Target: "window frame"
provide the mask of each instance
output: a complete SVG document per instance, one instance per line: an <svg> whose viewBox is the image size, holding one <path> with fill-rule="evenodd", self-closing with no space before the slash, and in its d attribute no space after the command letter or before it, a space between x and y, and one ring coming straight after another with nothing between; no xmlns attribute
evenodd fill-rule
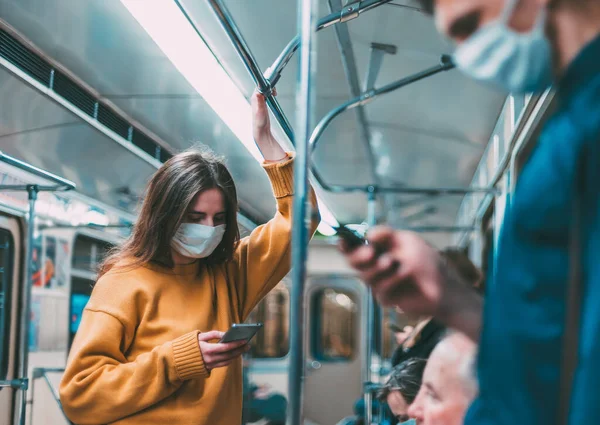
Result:
<svg viewBox="0 0 600 425"><path fill-rule="evenodd" d="M4 255L5 266L0 271L0 291L3 295L3 305L0 314L0 380L6 380L9 370L10 344L12 304L13 292L14 265L15 251L15 241L12 232L8 229L4 228L0 228L0 237L6 237L6 241L0 247L4 252L0 255Z"/></svg>

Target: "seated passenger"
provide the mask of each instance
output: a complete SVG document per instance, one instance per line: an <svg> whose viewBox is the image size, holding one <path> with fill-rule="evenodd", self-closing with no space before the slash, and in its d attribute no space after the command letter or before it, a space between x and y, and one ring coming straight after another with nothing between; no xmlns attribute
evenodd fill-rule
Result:
<svg viewBox="0 0 600 425"><path fill-rule="evenodd" d="M287 400L283 395L269 391L268 386L258 386L250 382L247 364L245 364L243 374L244 394L243 401L242 424L254 423L263 420L267 421L265 425L285 425L287 406Z"/></svg>
<svg viewBox="0 0 600 425"><path fill-rule="evenodd" d="M430 317L425 317L420 319L412 331L399 347L397 347L392 356L391 362L394 367L407 360L413 358L427 359L445 332L446 328Z"/></svg>
<svg viewBox="0 0 600 425"><path fill-rule="evenodd" d="M442 340L433 351L428 361L423 374L422 385L416 398L408 410L408 415L417 420L417 425L462 425L468 407L478 393L477 381L474 375L474 363L476 346L469 338L455 331Z"/></svg>
<svg viewBox="0 0 600 425"><path fill-rule="evenodd" d="M436 320L429 316L425 316L420 318L414 328L407 327L400 332L395 332L396 338L403 339L392 355L391 361L392 367L396 367L401 363L413 358L428 359L431 353L441 339L447 331L446 327ZM460 250L455 248L446 248L440 252L450 269L459 276L462 281L474 287L480 294L484 290L483 276L477 267L470 261L469 257ZM363 418L365 409L364 402L362 398L356 401L354 408L357 417ZM378 403L374 402L372 407L373 415L377 414L380 407Z"/></svg>
<svg viewBox="0 0 600 425"><path fill-rule="evenodd" d="M249 237L240 240L237 220L238 204L236 189L231 175L222 161L210 153L191 150L176 155L165 163L150 180L138 219L128 240L104 262L72 347L60 389L61 404L68 418L79 424L193 424L197 425L240 424L242 415L242 355L249 347L242 342L218 343L224 332L234 323L243 322L257 304L290 270L290 239L293 192L293 155L284 152L271 134L265 101L261 95L254 95L252 103L255 140L265 159L263 166L270 179L277 202L277 212L272 220L254 230Z"/></svg>
<svg viewBox="0 0 600 425"><path fill-rule="evenodd" d="M386 402L396 421L403 423L409 421L408 408L414 401L420 389L422 380L423 373L427 360L414 358L406 361L395 367L384 387L378 394L378 399L383 402Z"/></svg>

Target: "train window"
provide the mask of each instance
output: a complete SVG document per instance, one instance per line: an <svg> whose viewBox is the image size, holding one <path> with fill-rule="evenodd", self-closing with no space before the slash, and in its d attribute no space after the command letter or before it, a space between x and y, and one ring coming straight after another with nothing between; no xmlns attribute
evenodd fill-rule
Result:
<svg viewBox="0 0 600 425"><path fill-rule="evenodd" d="M276 288L269 293L254 310L250 315L248 322L253 323L263 323L264 327L256 336L252 341L250 355L254 358L278 358L285 357L289 350L289 292L283 284L279 284Z"/></svg>
<svg viewBox="0 0 600 425"><path fill-rule="evenodd" d="M78 235L75 240L73 252L72 267L76 269L96 272L98 266L112 245L108 242L81 235Z"/></svg>
<svg viewBox="0 0 600 425"><path fill-rule="evenodd" d="M358 310L355 295L349 292L329 288L317 292L313 296L312 310L315 321L312 344L314 358L323 361L345 361L353 358L357 350L357 343L356 339L358 319Z"/></svg>
<svg viewBox="0 0 600 425"><path fill-rule="evenodd" d="M12 297L12 265L14 253L14 243L11 233L6 230L0 229L0 380L6 379L8 367L10 328L11 301Z"/></svg>

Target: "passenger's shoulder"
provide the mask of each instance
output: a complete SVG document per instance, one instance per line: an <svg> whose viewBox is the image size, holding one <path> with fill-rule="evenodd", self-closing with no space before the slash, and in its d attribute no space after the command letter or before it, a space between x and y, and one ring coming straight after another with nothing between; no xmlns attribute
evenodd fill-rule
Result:
<svg viewBox="0 0 600 425"><path fill-rule="evenodd" d="M559 96L556 109L545 124L540 137L540 145L557 153L556 158L562 158L566 152L579 152L587 147L600 144L600 78L586 86L586 90L580 92L576 95L566 99Z"/></svg>
<svg viewBox="0 0 600 425"><path fill-rule="evenodd" d="M600 75L594 78L585 86L585 90L582 90L569 105L568 110L568 119L578 131L584 135L587 141L600 141Z"/></svg>
<svg viewBox="0 0 600 425"><path fill-rule="evenodd" d="M136 265L124 262L119 262L101 276L100 276L95 285L94 290L105 290L109 291L124 287L137 287L143 285L146 275L151 272L148 268L142 265Z"/></svg>
<svg viewBox="0 0 600 425"><path fill-rule="evenodd" d="M152 272L143 266L128 266L124 264L117 264L98 279L93 288L90 300L86 308L89 310L105 312L118 318L136 316L138 312L143 310L144 306L152 296L152 291L147 283L149 276Z"/></svg>

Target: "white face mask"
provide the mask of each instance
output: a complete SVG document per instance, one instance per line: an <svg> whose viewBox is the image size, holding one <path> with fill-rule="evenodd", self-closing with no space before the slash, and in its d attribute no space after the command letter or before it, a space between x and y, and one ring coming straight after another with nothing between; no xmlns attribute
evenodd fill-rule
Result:
<svg viewBox="0 0 600 425"><path fill-rule="evenodd" d="M550 43L545 34L546 13L545 9L537 20L533 29L527 33L519 33L510 28L508 24L518 0L506 0L506 7L499 18L481 28L458 47L454 56L454 61L459 68L468 75L478 80L493 83L513 93L523 93L543 90L551 85L553 77L552 68L552 49Z"/></svg>
<svg viewBox="0 0 600 425"><path fill-rule="evenodd" d="M182 255L189 258L206 258L212 254L222 240L226 228L225 224L214 227L191 223L182 223L171 242L171 246Z"/></svg>

